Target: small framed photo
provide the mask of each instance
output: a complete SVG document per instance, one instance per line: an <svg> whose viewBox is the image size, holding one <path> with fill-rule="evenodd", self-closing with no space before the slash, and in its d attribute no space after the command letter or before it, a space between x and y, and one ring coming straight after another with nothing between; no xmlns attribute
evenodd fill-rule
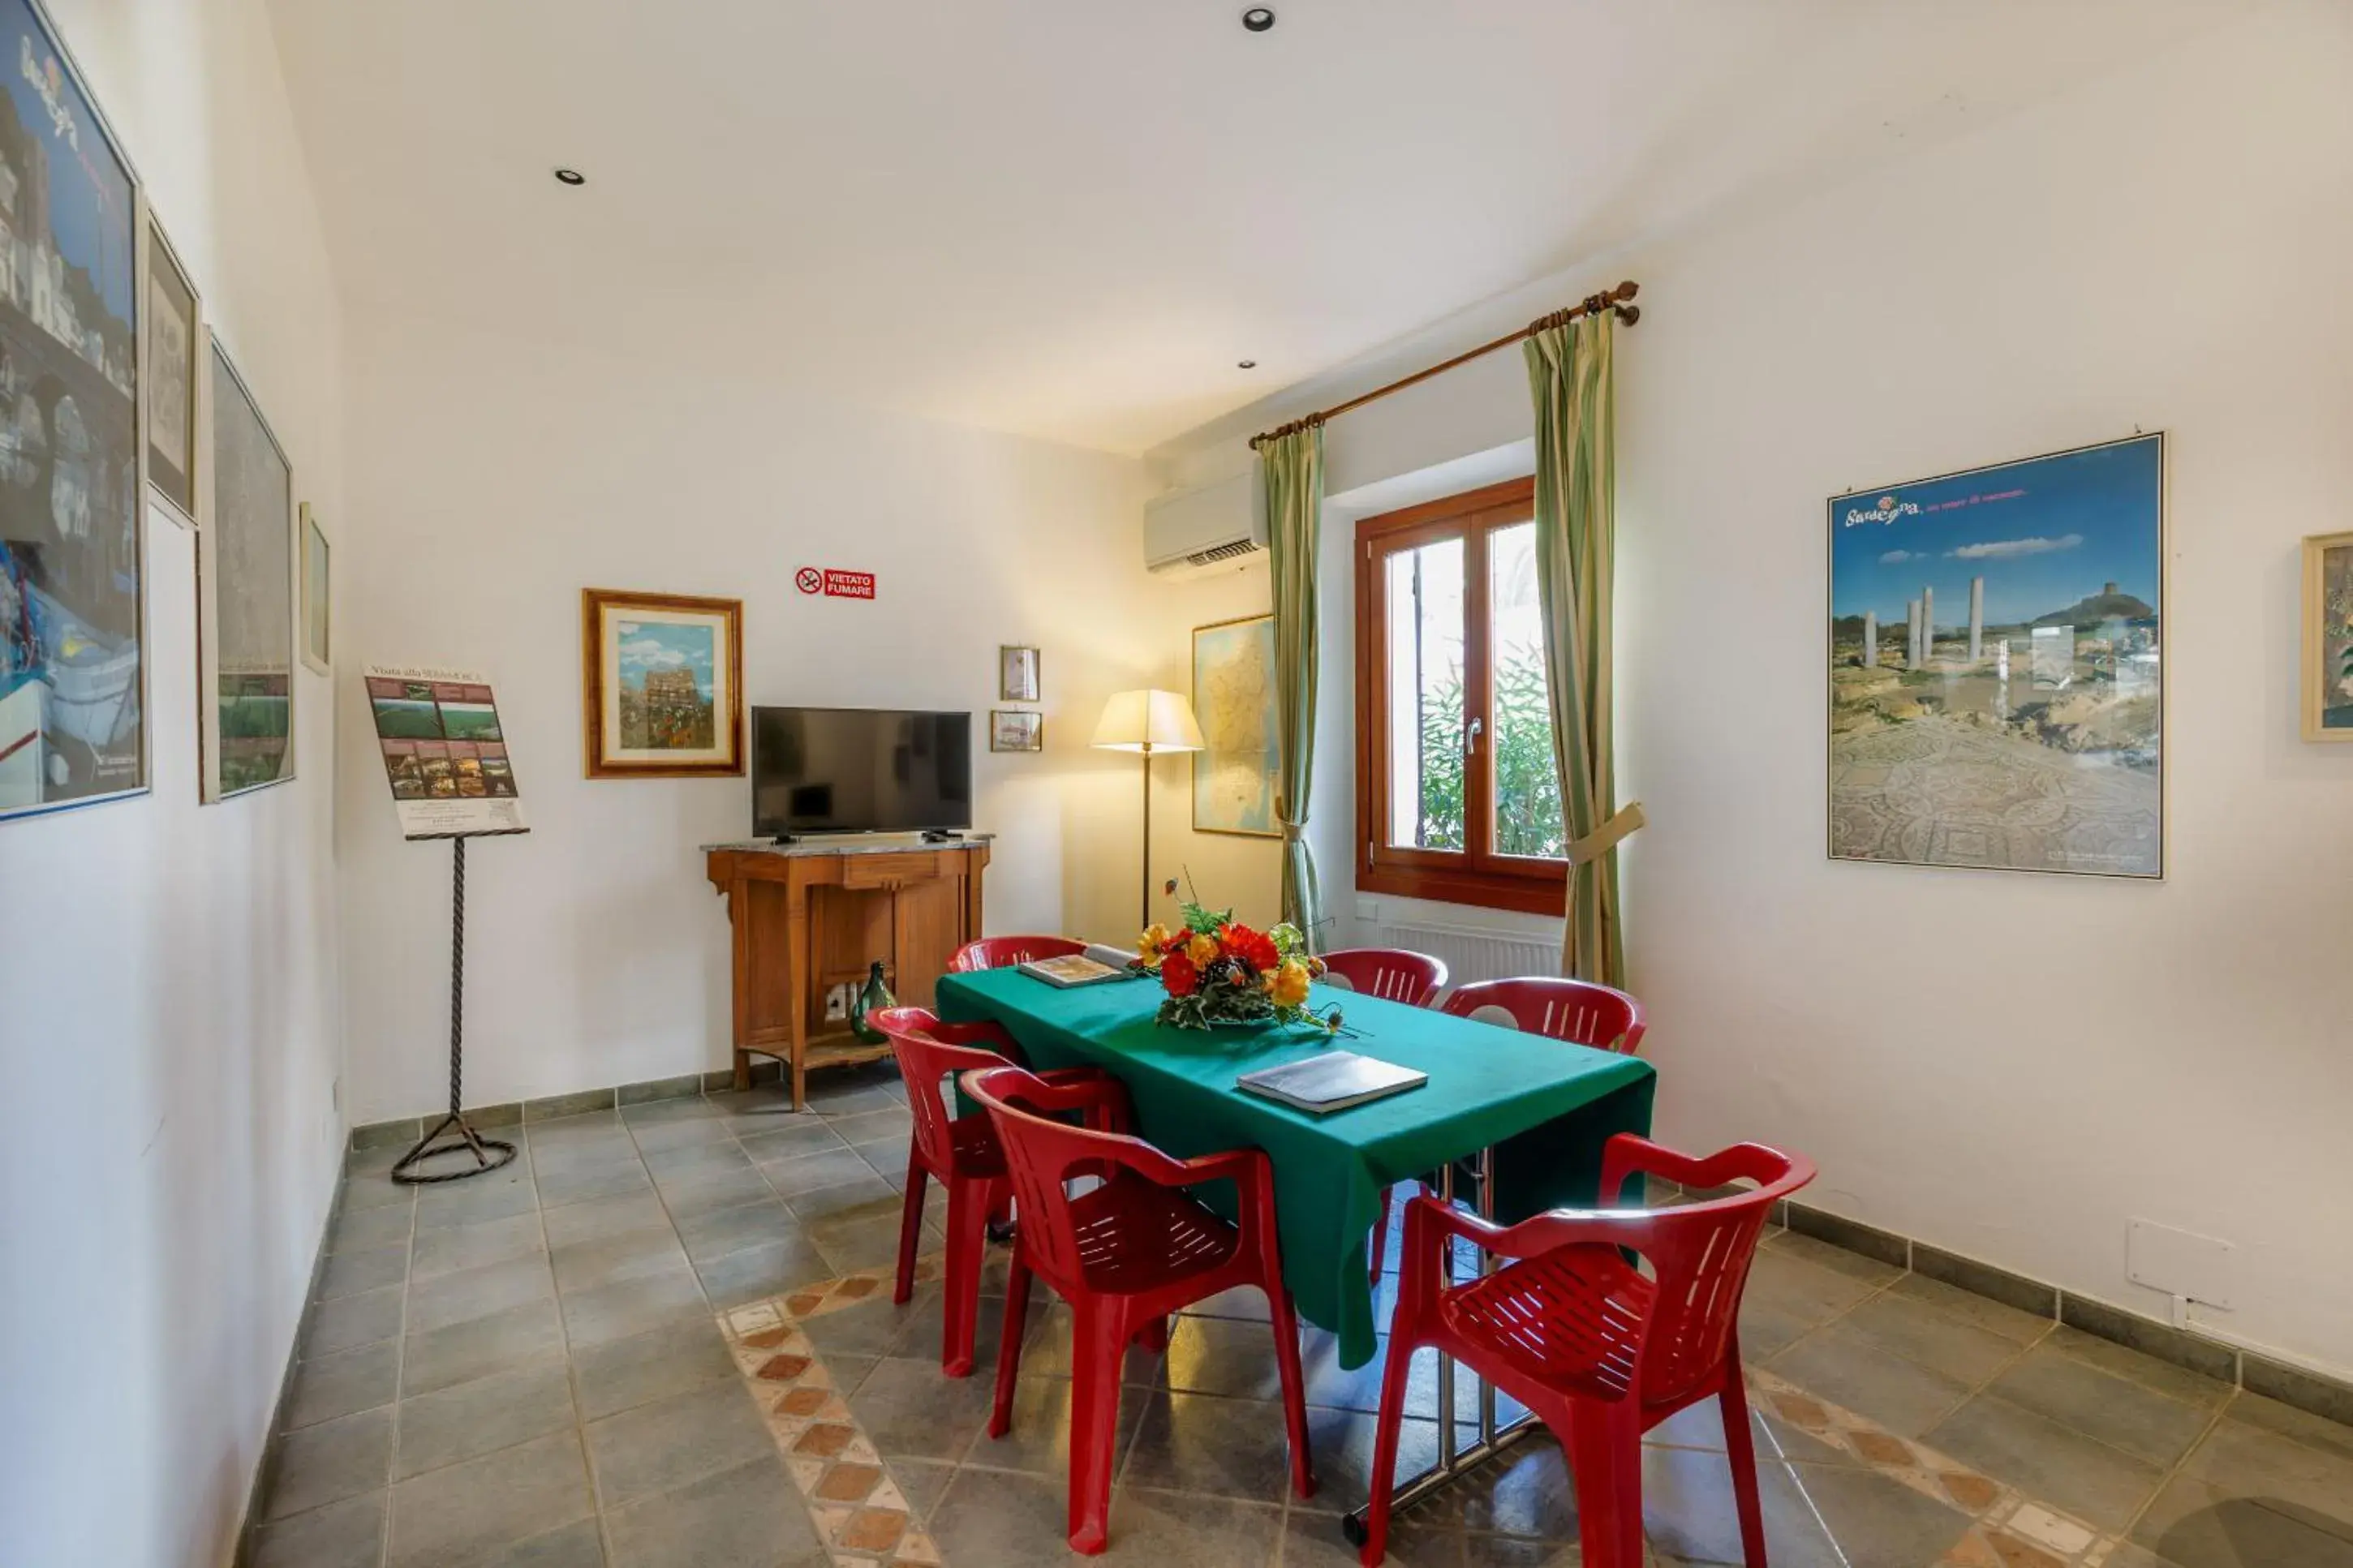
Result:
<svg viewBox="0 0 2353 1568"><path fill-rule="evenodd" d="M309 501L300 505L302 638L301 656L305 666L320 675L332 673L331 610L331 548Z"/></svg>
<svg viewBox="0 0 2353 1568"><path fill-rule="evenodd" d="M148 417L148 481L171 502L184 522L193 525L197 511L195 491L198 378L201 354L199 310L196 295L161 227L150 223L148 258L147 363L143 375Z"/></svg>
<svg viewBox="0 0 2353 1568"><path fill-rule="evenodd" d="M1000 678L1000 700L1031 702L1041 701L1040 650L1034 647L1001 646L999 652Z"/></svg>
<svg viewBox="0 0 2353 1568"><path fill-rule="evenodd" d="M996 710L990 715L990 746L994 752L1038 752L1042 751L1043 714L1035 711Z"/></svg>
<svg viewBox="0 0 2353 1568"><path fill-rule="evenodd" d="M2303 584L2304 595L2302 681L2303 738L2309 742L2353 742L2353 532L2307 537L2304 542Z"/></svg>

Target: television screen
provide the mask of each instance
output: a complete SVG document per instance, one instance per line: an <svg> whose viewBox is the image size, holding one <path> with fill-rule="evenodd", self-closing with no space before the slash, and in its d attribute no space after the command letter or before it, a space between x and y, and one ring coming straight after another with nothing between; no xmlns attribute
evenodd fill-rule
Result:
<svg viewBox="0 0 2353 1568"><path fill-rule="evenodd" d="M756 837L967 828L972 826L971 713L763 706L753 710L754 833Z"/></svg>

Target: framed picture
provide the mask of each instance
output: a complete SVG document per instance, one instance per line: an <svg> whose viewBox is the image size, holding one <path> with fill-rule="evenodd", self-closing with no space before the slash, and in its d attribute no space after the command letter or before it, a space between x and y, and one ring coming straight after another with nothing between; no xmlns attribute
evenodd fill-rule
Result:
<svg viewBox="0 0 2353 1568"><path fill-rule="evenodd" d="M1041 701L1040 650L1033 647L1001 646L999 651L1000 677L1000 700L1031 702Z"/></svg>
<svg viewBox="0 0 2353 1568"><path fill-rule="evenodd" d="M302 658L305 666L320 675L332 673L331 609L332 604L331 547L308 501L300 506L301 535Z"/></svg>
<svg viewBox="0 0 2353 1568"><path fill-rule="evenodd" d="M1193 633L1193 704L1206 748L1193 754L1194 826L1197 831L1258 837L1281 837L1273 805L1279 750L1275 706L1273 616L1270 614L1197 627Z"/></svg>
<svg viewBox="0 0 2353 1568"><path fill-rule="evenodd" d="M740 775L745 771L743 752L744 719L741 678L741 600L639 593L591 588L583 590L585 772L589 778Z"/></svg>
<svg viewBox="0 0 2353 1568"><path fill-rule="evenodd" d="M290 465L243 379L216 339L211 357L211 507L198 533L200 662L203 692L204 799L216 801L293 778L294 555L295 521Z"/></svg>
<svg viewBox="0 0 2353 1568"><path fill-rule="evenodd" d="M197 299L163 231L151 219L148 231L145 344L148 483L175 509L183 522L192 527L197 516L195 478L198 429L197 416L201 333Z"/></svg>
<svg viewBox="0 0 2353 1568"><path fill-rule="evenodd" d="M1043 715L1034 710L992 710L990 717L990 750L1001 752L1037 752L1042 751Z"/></svg>
<svg viewBox="0 0 2353 1568"><path fill-rule="evenodd" d="M2165 471L2163 435L2147 435L2001 465L1839 495L1827 503L1830 554L1829 698L1829 851L1832 858L2150 879L2164 874Z"/></svg>
<svg viewBox="0 0 2353 1568"><path fill-rule="evenodd" d="M148 783L142 538L144 411L140 395L140 205L136 179L72 63L30 0L0 0L0 50L6 87L0 94L0 211L5 240L0 274L0 444L8 504L0 508L0 818L55 810L144 791Z"/></svg>
<svg viewBox="0 0 2353 1568"><path fill-rule="evenodd" d="M2306 742L2353 742L2353 532L2307 537L2303 549L2303 584L2302 733Z"/></svg>

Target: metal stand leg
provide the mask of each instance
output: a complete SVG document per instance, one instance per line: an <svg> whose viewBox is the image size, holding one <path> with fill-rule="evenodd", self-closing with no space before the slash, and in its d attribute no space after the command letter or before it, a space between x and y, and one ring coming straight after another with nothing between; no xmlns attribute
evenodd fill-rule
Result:
<svg viewBox="0 0 2353 1568"><path fill-rule="evenodd" d="M461 1113L463 944L465 837L454 839L452 915L452 953L449 1113L395 1163L390 1173L395 1181L406 1184L424 1184L461 1179L502 1167L513 1160L516 1151L512 1143L480 1137ZM471 1152L475 1163L428 1174L419 1169L427 1160L462 1150ZM455 1136L436 1143L453 1130Z"/></svg>
<svg viewBox="0 0 2353 1568"><path fill-rule="evenodd" d="M1440 1356L1438 1371L1439 1456L1433 1468L1394 1488L1391 1503L1393 1517L1480 1468L1541 1427L1532 1414L1505 1426L1497 1426L1494 1387L1479 1377L1479 1439L1470 1447L1457 1451L1454 1364L1450 1357ZM1478 1210L1482 1218L1492 1220L1494 1213L1493 1150L1489 1146L1479 1152L1474 1163ZM1362 1508L1342 1517L1343 1533L1351 1543L1362 1546L1366 1537L1367 1509ZM1450 1163L1437 1173L1437 1194L1442 1203L1453 1201L1453 1171ZM1453 1246L1451 1237L1441 1260L1446 1286L1453 1283ZM1492 1272L1494 1265L1492 1255L1482 1253L1481 1273Z"/></svg>

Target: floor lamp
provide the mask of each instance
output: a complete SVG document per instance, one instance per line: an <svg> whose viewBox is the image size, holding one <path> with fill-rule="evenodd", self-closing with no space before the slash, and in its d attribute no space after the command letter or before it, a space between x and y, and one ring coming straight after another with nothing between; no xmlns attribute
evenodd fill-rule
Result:
<svg viewBox="0 0 2353 1568"><path fill-rule="evenodd" d="M1159 689L1136 689L1118 693L1110 698L1090 744L1095 748L1140 753L1143 760L1143 879L1139 930L1149 926L1152 880L1150 839L1151 763L1156 753L1198 752L1205 749L1202 736L1185 694Z"/></svg>

